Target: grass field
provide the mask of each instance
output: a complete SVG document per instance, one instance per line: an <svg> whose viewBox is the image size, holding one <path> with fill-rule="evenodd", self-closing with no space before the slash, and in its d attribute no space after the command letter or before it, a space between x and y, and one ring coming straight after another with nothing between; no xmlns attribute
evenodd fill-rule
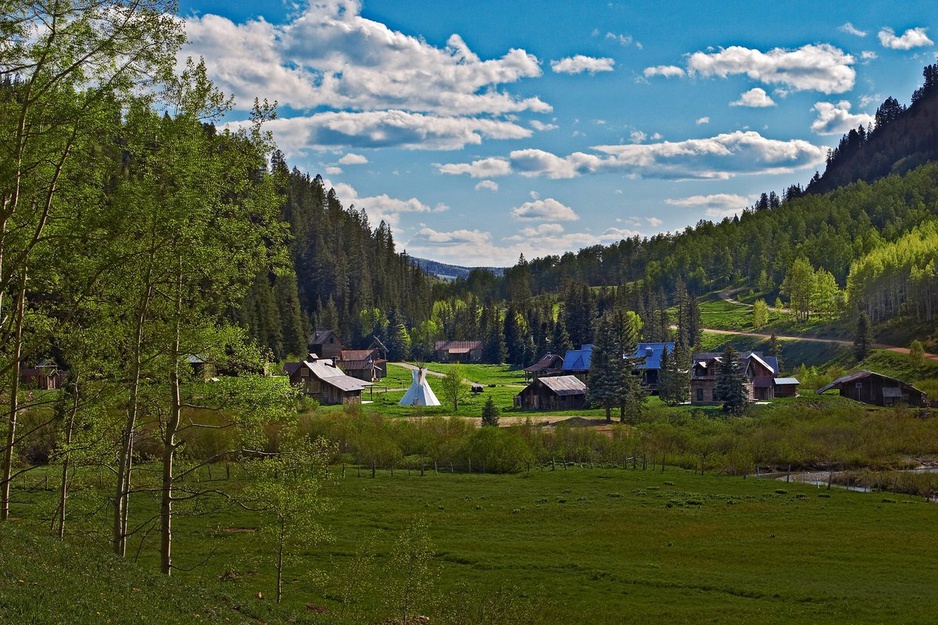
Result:
<svg viewBox="0 0 938 625"><path fill-rule="evenodd" d="M434 623L479 623L471 615L515 610L500 623L931 623L938 600L938 544L933 540L938 506L905 496L830 490L775 481L698 475L668 466L665 470L559 468L515 475L477 475L379 471L376 480L351 470L327 489L335 510L321 519L334 539L326 545L299 545L289 569L282 612L256 594L273 595L273 551L253 531L260 519L234 505L177 520L176 564L189 571L176 572L175 583L199 590L178 603L169 587L147 574L105 563L87 570L63 557L43 558L58 563L59 570L29 568L39 543L22 553L9 543L7 530L0 528L5 563L0 580L0 622L40 599L52 607L36 613L53 615L19 622L54 623L63 602L74 602L73 622L138 622L117 611L150 602L162 622L178 622L170 616L173 601L197 622L256 622L248 614L266 622L377 623L387 619L388 565L394 541L416 517L426 522L433 549L433 587L415 606ZM102 581L83 581L83 575L103 577L130 596L109 605ZM42 492L18 493L19 505L40 505ZM150 571L157 566L149 545L141 551L140 566ZM147 515L150 504L140 497L136 506L138 516ZM304 609L307 603L329 609L320 616ZM101 599L89 599L84 583Z"/></svg>

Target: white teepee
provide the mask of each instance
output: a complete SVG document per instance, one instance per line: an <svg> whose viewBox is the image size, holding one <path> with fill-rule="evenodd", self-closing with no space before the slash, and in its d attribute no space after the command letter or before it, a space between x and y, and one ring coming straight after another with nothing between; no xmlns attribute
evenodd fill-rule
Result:
<svg viewBox="0 0 938 625"><path fill-rule="evenodd" d="M411 385L398 405L406 406L408 405L427 406L438 406L440 403L426 380L426 371L422 368L412 370L412 376L413 380Z"/></svg>

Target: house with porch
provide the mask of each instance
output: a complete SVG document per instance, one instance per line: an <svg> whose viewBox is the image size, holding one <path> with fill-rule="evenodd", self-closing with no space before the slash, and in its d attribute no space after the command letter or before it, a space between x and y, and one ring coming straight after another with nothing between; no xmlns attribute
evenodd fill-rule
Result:
<svg viewBox="0 0 938 625"><path fill-rule="evenodd" d="M776 397L796 395L799 382L794 378L779 378L778 361L775 356L764 356L754 351L739 357L739 367L746 377L745 386L749 401L770 401ZM715 396L720 367L723 360L722 353L700 353L692 355L691 404L710 404L720 402Z"/></svg>

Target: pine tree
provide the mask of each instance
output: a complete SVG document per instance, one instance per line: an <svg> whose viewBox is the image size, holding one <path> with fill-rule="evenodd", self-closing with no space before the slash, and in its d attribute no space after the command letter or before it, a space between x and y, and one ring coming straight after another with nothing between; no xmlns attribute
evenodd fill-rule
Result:
<svg viewBox="0 0 938 625"><path fill-rule="evenodd" d="M773 332L770 338L770 343L769 354L775 357L778 363L778 370L781 371L783 367L782 354L782 347L775 333Z"/></svg>
<svg viewBox="0 0 938 625"><path fill-rule="evenodd" d="M715 395L714 400L723 401L723 408L725 412L732 414L739 414L745 410L748 402L748 394L746 388L746 377L740 366L739 353L729 344L721 356L721 360L716 382Z"/></svg>
<svg viewBox="0 0 938 625"><path fill-rule="evenodd" d="M613 321L610 315L606 315L600 320L592 350L590 366L588 377L588 399L590 403L600 405L605 411L606 422L611 422L611 409L619 404L625 392L622 354Z"/></svg>
<svg viewBox="0 0 938 625"><path fill-rule="evenodd" d="M670 354L669 361L669 379L668 403L671 405L677 405L688 401L690 394L691 366L691 353L684 344L680 342L675 345L674 351Z"/></svg>
<svg viewBox="0 0 938 625"><path fill-rule="evenodd" d="M673 405L677 403L674 399L674 378L675 368L672 362L672 357L666 346L662 350L658 380L658 392L660 400L669 405Z"/></svg>
<svg viewBox="0 0 938 625"><path fill-rule="evenodd" d="M562 317L560 317L554 322L550 344L550 352L557 355L564 355L568 349L572 349L572 344Z"/></svg>
<svg viewBox="0 0 938 625"><path fill-rule="evenodd" d="M872 334L870 319L865 311L861 311L858 318L854 343L855 353L858 362L861 362L868 357L872 348L873 339Z"/></svg>
<svg viewBox="0 0 938 625"><path fill-rule="evenodd" d="M499 409L496 405L492 396L489 395L486 400L485 404L483 406L481 417L483 426L490 426L497 427L500 413Z"/></svg>

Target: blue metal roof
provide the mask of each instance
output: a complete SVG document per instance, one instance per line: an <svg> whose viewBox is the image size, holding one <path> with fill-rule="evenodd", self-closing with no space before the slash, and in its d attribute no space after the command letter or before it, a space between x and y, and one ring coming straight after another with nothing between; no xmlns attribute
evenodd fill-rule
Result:
<svg viewBox="0 0 938 625"><path fill-rule="evenodd" d="M643 369L660 370L661 366L661 357L664 349L666 346L670 355L674 352L675 344L672 342L656 342L652 343L638 343L634 355L637 358L645 358L644 363L637 364L637 369Z"/></svg>
<svg viewBox="0 0 938 625"><path fill-rule="evenodd" d="M568 350L565 355L562 367L562 371L589 371L593 344L583 344L579 350Z"/></svg>

